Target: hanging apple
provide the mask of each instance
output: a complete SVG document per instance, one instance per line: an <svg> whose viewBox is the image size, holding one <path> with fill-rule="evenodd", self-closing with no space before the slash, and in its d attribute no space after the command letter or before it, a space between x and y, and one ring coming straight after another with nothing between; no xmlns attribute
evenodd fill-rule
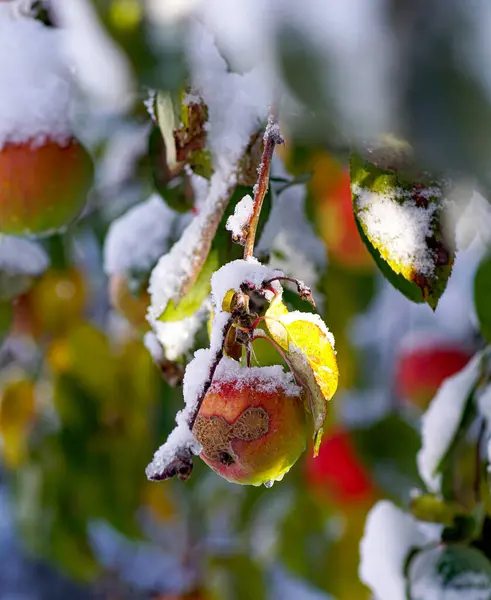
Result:
<svg viewBox="0 0 491 600"><path fill-rule="evenodd" d="M0 9L0 78L2 82L2 92L0 96L0 233L15 235L48 235L69 225L83 211L92 182L93 166L90 156L74 135L70 120L70 112L73 104L74 92L69 69L64 61L60 50L61 32L23 15L8 3Z"/></svg>

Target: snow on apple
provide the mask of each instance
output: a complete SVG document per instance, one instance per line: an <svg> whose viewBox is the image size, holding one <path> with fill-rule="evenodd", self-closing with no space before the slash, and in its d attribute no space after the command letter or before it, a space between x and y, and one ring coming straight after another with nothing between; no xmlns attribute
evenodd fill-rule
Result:
<svg viewBox="0 0 491 600"><path fill-rule="evenodd" d="M61 53L61 34L58 29L47 27L40 22L13 11L9 13L10 4L0 10L0 78L2 82L2 93L0 97L0 178L5 184L0 192L0 232L18 235L46 235L63 228L80 214L87 200L87 195L92 184L93 168L89 155L74 137L70 118L74 102L74 87L70 70Z"/></svg>

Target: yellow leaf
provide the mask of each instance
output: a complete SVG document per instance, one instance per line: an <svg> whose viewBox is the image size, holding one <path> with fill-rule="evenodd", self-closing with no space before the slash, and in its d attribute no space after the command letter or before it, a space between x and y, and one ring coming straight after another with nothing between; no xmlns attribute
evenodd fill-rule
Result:
<svg viewBox="0 0 491 600"><path fill-rule="evenodd" d="M25 457L29 430L35 415L35 399L33 382L26 379L19 379L8 384L4 389L0 397L0 434L3 440L3 453L6 464L12 468L18 467Z"/></svg>
<svg viewBox="0 0 491 600"><path fill-rule="evenodd" d="M318 315L298 311L288 312L280 297L276 297L272 302L266 313L266 324L275 342L281 347L292 366L297 376L303 383L310 393L310 408L312 413L314 428L314 438L315 444L314 451L316 455L322 434L322 427L326 416L327 406L327 401L331 399L337 388L339 376L333 337L322 320Z"/></svg>

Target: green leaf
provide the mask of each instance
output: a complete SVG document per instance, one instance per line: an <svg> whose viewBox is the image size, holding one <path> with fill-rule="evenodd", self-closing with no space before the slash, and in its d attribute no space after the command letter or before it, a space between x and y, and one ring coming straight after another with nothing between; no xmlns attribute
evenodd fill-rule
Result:
<svg viewBox="0 0 491 600"><path fill-rule="evenodd" d="M8 333L12 322L12 315L13 317L12 308L10 302L0 302L0 345L5 337Z"/></svg>
<svg viewBox="0 0 491 600"><path fill-rule="evenodd" d="M204 265L196 281L191 289L177 305L171 300L162 314L159 318L160 321L167 322L179 321L195 314L211 291L211 287L210 282L213 272L219 268L219 254L217 248L212 248Z"/></svg>
<svg viewBox="0 0 491 600"><path fill-rule="evenodd" d="M491 256L487 255L481 262L477 270L474 281L474 302L481 332L487 342L491 342Z"/></svg>
<svg viewBox="0 0 491 600"><path fill-rule="evenodd" d="M443 227L443 201L444 187L441 181L416 171L410 160L410 149L402 142L390 140L385 145L370 152L370 162L359 155L353 154L351 160L351 178L353 205L357 226L362 238L385 277L408 298L415 302L426 302L434 311L445 289L452 267L454 258L449 231Z"/></svg>
<svg viewBox="0 0 491 600"><path fill-rule="evenodd" d="M297 311L289 312L278 295L271 303L265 314L267 327L274 340L283 350L298 377L304 384L308 393L307 399L312 417L314 429L314 456L316 456L323 432L323 425L326 417L327 403L332 397L337 389L339 374L333 339L319 315Z"/></svg>
<svg viewBox="0 0 491 600"><path fill-rule="evenodd" d="M365 429L355 429L351 431L352 437L359 455L370 471L374 480L387 495L395 501L401 502L406 500L410 491L423 485L418 473L416 462L416 454L420 446L420 439L416 430L409 424L396 414L391 414Z"/></svg>
<svg viewBox="0 0 491 600"><path fill-rule="evenodd" d="M451 598L457 600L489 600L491 596L491 564L482 553L473 548L462 545L457 544L434 548L417 553L411 560L408 570L408 596L410 600L428 600L428 598Z"/></svg>

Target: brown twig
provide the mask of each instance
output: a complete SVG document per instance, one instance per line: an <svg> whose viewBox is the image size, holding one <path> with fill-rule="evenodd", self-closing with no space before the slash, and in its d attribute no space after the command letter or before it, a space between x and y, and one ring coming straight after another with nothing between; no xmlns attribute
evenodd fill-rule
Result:
<svg viewBox="0 0 491 600"><path fill-rule="evenodd" d="M244 259L252 258L253 254L256 232L262 207L263 201L268 189L271 163L276 144L282 144L284 141L280 133L279 127L274 109L271 109L263 139L264 143L264 148L260 165L258 169L258 179L256 184L253 189L254 203L253 214L246 225L247 231L247 237L244 250Z"/></svg>

